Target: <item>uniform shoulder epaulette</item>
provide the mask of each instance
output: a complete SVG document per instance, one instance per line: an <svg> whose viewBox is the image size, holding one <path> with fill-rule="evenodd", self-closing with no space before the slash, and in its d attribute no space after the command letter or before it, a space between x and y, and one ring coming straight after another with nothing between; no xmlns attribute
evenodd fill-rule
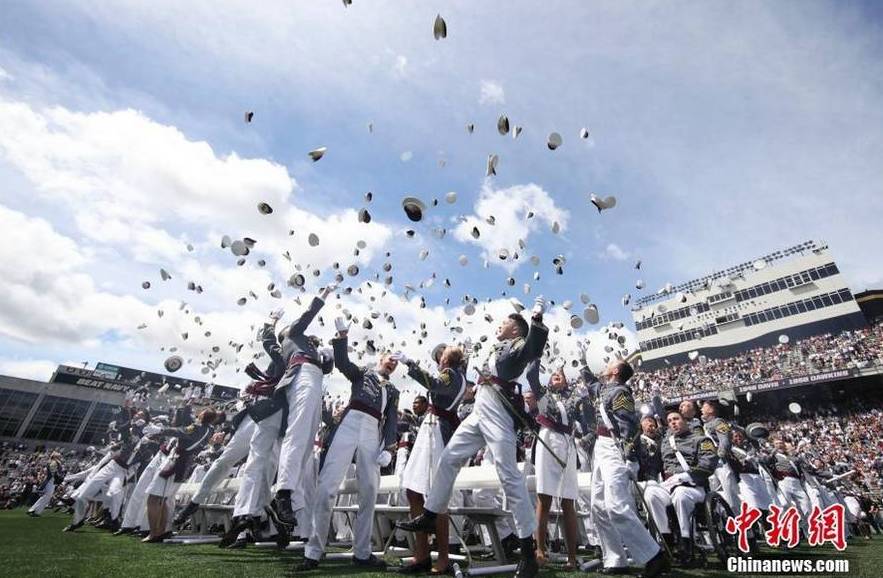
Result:
<svg viewBox="0 0 883 578"><path fill-rule="evenodd" d="M715 446L712 440L706 438L701 440L699 446L700 450L705 451L715 451Z"/></svg>
<svg viewBox="0 0 883 578"><path fill-rule="evenodd" d="M715 428L716 431L723 434L728 433L731 429L730 424L723 420L722 419Z"/></svg>
<svg viewBox="0 0 883 578"><path fill-rule="evenodd" d="M185 431L188 433L192 433L196 430L196 426L191 424L192 425L187 426L187 427Z"/></svg>
<svg viewBox="0 0 883 578"><path fill-rule="evenodd" d="M453 378L453 370L447 368L440 373L439 379L446 385L450 384Z"/></svg>

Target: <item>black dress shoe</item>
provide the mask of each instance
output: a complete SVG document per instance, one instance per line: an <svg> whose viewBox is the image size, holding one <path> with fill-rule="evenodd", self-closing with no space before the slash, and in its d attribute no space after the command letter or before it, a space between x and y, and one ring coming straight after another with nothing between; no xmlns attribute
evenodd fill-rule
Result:
<svg viewBox="0 0 883 578"><path fill-rule="evenodd" d="M395 571L399 574L406 575L423 574L432 570L432 562L431 558L426 558L425 560L412 562L411 564L403 565Z"/></svg>
<svg viewBox="0 0 883 578"><path fill-rule="evenodd" d="M625 575L631 572L629 567L604 567L600 572L601 574L610 575Z"/></svg>
<svg viewBox="0 0 883 578"><path fill-rule="evenodd" d="M318 569L319 567L319 562L320 561L305 557L302 563L298 565L295 569L296 572L306 572Z"/></svg>
<svg viewBox="0 0 883 578"><path fill-rule="evenodd" d="M290 537L288 533L284 528L280 528L279 531L275 537L275 541L278 548L283 549L287 548L290 543Z"/></svg>
<svg viewBox="0 0 883 578"><path fill-rule="evenodd" d="M414 532L422 532L434 534L436 531L436 523L437 515L428 511L424 511L424 513L412 519L407 520L403 522L397 522L396 527L405 531Z"/></svg>
<svg viewBox="0 0 883 578"><path fill-rule="evenodd" d="M379 569L386 569L387 563L379 558L372 554L368 558L362 559L358 558L354 556L352 560L353 565L357 567Z"/></svg>
<svg viewBox="0 0 883 578"><path fill-rule="evenodd" d="M221 540L218 545L219 548L226 548L233 544L237 540L240 533L250 528L251 524L251 518L247 516L243 516L239 518L234 518L231 528L223 535Z"/></svg>
<svg viewBox="0 0 883 578"><path fill-rule="evenodd" d="M535 578L539 573L539 567L535 557L522 559L518 564L513 578Z"/></svg>
<svg viewBox="0 0 883 578"><path fill-rule="evenodd" d="M230 550L239 549L245 549L248 543L248 540L244 538L237 538L233 543L226 547L226 549L232 549Z"/></svg>
<svg viewBox="0 0 883 578"><path fill-rule="evenodd" d="M200 508L200 504L192 501L173 519L173 525L177 527L182 525Z"/></svg>
<svg viewBox="0 0 883 578"><path fill-rule="evenodd" d="M670 560L663 550L660 550L655 556L648 561L643 572L641 573L642 578L654 578L669 570L670 570Z"/></svg>
<svg viewBox="0 0 883 578"><path fill-rule="evenodd" d="M296 518L291 506L290 492L283 491L277 493L272 503L272 507L275 513L274 523L281 524L290 527L296 526Z"/></svg>
<svg viewBox="0 0 883 578"><path fill-rule="evenodd" d="M66 532L73 532L84 525L83 524L82 520L81 522L74 524L75 523L70 524L61 531Z"/></svg>
<svg viewBox="0 0 883 578"><path fill-rule="evenodd" d="M121 528L114 532L113 535L118 536L122 535L126 535L134 533L137 529L133 527L121 527Z"/></svg>

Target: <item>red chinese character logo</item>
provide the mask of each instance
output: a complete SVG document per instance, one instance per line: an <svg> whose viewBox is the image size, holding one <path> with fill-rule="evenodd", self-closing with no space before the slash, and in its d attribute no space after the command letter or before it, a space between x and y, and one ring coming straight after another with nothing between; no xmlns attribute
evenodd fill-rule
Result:
<svg viewBox="0 0 883 578"><path fill-rule="evenodd" d="M799 526L800 516L796 506L790 506L782 515L783 509L775 505L770 505L770 512L766 518L771 527L765 534L767 544L773 547L778 547L782 541L786 542L788 547L793 548L799 544Z"/></svg>
<svg viewBox="0 0 883 578"><path fill-rule="evenodd" d="M814 506L808 520L809 536L809 542L811 546L818 546L830 541L840 552L846 548L844 519L845 515L843 504L835 504L821 510L818 506Z"/></svg>
<svg viewBox="0 0 883 578"><path fill-rule="evenodd" d="M738 534L738 547L742 552L747 553L750 551L748 541L748 531L761 518L761 511L756 508L751 508L743 501L740 507L740 514L734 517L728 517L725 527L727 532L734 535Z"/></svg>

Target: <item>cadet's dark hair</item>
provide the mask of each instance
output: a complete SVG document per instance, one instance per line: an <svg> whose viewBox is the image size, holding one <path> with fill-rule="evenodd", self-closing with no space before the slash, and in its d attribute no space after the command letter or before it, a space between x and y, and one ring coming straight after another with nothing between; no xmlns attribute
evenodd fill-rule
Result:
<svg viewBox="0 0 883 578"><path fill-rule="evenodd" d="M427 402L427 398L426 397L422 395L418 395L417 397L416 395L413 401L415 402L419 400L419 401L423 402ZM407 410L406 410L404 411L409 411Z"/></svg>
<svg viewBox="0 0 883 578"><path fill-rule="evenodd" d="M721 404L717 400L710 399L702 401L702 405L707 405L711 407L714 411L715 415L720 415L722 408Z"/></svg>
<svg viewBox="0 0 883 578"><path fill-rule="evenodd" d="M624 361L620 361L618 365L619 367L619 378L623 384L627 382L634 374L634 370L628 362Z"/></svg>
<svg viewBox="0 0 883 578"><path fill-rule="evenodd" d="M519 331L520 336L522 337L526 336L529 330L529 325L521 315L517 313L511 313L507 318L514 321Z"/></svg>

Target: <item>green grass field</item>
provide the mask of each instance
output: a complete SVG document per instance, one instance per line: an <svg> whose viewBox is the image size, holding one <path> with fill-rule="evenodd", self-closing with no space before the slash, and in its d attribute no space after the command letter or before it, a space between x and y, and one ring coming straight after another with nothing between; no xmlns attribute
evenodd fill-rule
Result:
<svg viewBox="0 0 883 578"><path fill-rule="evenodd" d="M70 517L49 513L36 520L26 516L23 509L0 512L0 577L32 576L47 577L63 576L139 578L143 577L214 576L225 578L240 576L257 576L264 578L295 575L293 569L300 559L300 554L252 548L234 551L221 550L213 545L188 546L160 545L146 545L131 537L118 537L87 527L73 534L62 533L61 529L68 523ZM830 548L800 548L791 553L794 558L849 558L851 576L878 578L883 575L883 538L870 541L853 540L843 555ZM356 575L372 578L391 574L367 573L357 570L344 561L325 561L319 570L302 576L337 576ZM715 577L733 576L719 565L688 571L673 570L668 576ZM542 577L586 576L580 573L565 573L551 569L543 570ZM766 550L760 557L774 557L782 554Z"/></svg>

